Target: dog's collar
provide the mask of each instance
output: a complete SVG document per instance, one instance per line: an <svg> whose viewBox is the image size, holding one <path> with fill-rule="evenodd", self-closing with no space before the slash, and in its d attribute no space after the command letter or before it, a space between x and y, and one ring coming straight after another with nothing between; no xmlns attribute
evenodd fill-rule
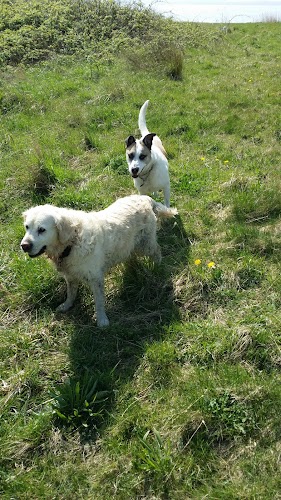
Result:
<svg viewBox="0 0 281 500"><path fill-rule="evenodd" d="M58 261L61 263L62 262L64 258L68 257L71 251L72 247L70 245L66 247L60 255L58 259Z"/></svg>
<svg viewBox="0 0 281 500"><path fill-rule="evenodd" d="M140 175L138 176L143 182L140 187L142 187L147 179L152 170L154 166L154 164L152 164L150 168L147 172L145 172L143 176Z"/></svg>

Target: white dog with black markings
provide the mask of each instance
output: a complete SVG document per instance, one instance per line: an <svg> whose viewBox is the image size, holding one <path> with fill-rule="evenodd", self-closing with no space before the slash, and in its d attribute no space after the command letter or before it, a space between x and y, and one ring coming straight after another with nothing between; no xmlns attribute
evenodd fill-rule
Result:
<svg viewBox="0 0 281 500"><path fill-rule="evenodd" d="M149 101L146 101L141 108L139 114L138 125L142 136L140 140L131 135L125 140L126 148L126 155L129 171L133 179L136 188L140 194L151 194L163 189L164 195L164 203L168 208L170 205L170 180L169 176L168 163L165 150L159 137L154 133L150 133L146 125L146 112Z"/></svg>
<svg viewBox="0 0 281 500"><path fill-rule="evenodd" d="M112 266L125 261L133 254L137 254L149 256L156 262L161 261L161 253L156 234L157 226L157 219L164 217L171 217L178 212L174 209L170 209L147 196L132 195L127 197L121 198L104 210L97 212L87 212L48 205L42 205L33 207L23 213L26 233L21 242L21 249L33 258L45 253L53 262L60 273L64 276L67 286L67 300L58 307L58 312L65 312L73 305L77 292L79 282L83 281L88 283L93 293L95 302L97 323L99 327L106 327L109 323L105 310L104 287L104 275Z"/></svg>

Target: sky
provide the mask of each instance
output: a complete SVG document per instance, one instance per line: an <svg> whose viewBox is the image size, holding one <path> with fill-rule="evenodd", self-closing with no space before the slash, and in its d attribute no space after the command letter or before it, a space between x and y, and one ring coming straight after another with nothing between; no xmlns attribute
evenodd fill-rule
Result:
<svg viewBox="0 0 281 500"><path fill-rule="evenodd" d="M142 3L147 6L152 6L153 10L172 16L177 20L203 22L217 22L222 23L235 22L235 23L264 21L273 18L281 22L281 0L218 0L216 1L208 0L142 0Z"/></svg>

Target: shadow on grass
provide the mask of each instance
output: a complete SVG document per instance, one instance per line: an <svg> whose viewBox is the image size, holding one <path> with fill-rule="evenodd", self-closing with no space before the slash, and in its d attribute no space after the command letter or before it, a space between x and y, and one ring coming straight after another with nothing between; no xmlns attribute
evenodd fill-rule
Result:
<svg viewBox="0 0 281 500"><path fill-rule="evenodd" d="M163 328L179 318L179 311L174 300L173 277L186 263L188 258L189 242L180 217L173 220L165 222L159 232L159 240L162 250L163 259L161 265L155 265L147 259L135 259L122 266L116 272L117 289L108 289L106 295L106 309L110 322L110 326L104 329L98 329L91 314L94 309L92 298L87 293L86 300L92 300L88 308L78 300L69 315L69 319L73 322L74 330L70 344L70 360L73 379L78 381L83 379L86 373L100 381L100 390L110 391L105 404L105 411L110 412L114 405L113 392L133 377L143 355L145 346L150 342L163 338ZM97 429L100 433L105 422Z"/></svg>

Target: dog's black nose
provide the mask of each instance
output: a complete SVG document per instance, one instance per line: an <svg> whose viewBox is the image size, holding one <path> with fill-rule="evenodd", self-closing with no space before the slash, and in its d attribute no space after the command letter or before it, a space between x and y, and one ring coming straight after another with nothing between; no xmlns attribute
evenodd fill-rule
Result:
<svg viewBox="0 0 281 500"><path fill-rule="evenodd" d="M21 247L24 252L28 252L31 251L32 247L32 243L27 243L29 242L25 243L23 242L22 244L21 242Z"/></svg>
<svg viewBox="0 0 281 500"><path fill-rule="evenodd" d="M131 169L131 172L133 177L137 177L139 169L140 168L135 167Z"/></svg>

